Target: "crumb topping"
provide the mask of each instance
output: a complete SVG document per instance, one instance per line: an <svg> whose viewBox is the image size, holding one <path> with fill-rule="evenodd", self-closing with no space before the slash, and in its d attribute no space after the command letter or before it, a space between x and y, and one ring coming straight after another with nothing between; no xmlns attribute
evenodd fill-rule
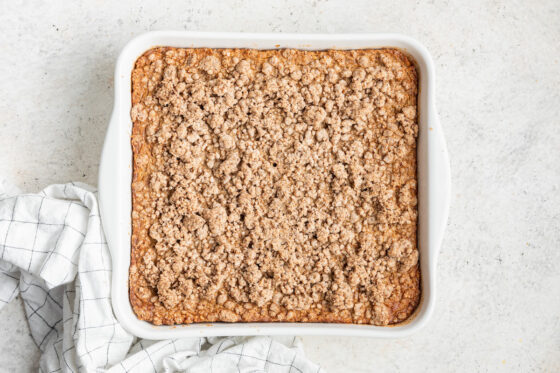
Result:
<svg viewBox="0 0 560 373"><path fill-rule="evenodd" d="M420 298L417 239L416 137L418 132L416 102L417 88L416 71L408 58L396 50L322 51L277 50L273 51L155 48L139 57L132 75L133 165L133 224L130 298L137 317L159 324L223 321L261 321L344 322L385 325L402 321L412 314Z"/></svg>

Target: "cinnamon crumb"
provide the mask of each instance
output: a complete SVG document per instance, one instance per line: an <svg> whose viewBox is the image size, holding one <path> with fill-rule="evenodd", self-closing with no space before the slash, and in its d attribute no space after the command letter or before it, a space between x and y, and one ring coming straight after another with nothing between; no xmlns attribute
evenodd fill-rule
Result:
<svg viewBox="0 0 560 373"><path fill-rule="evenodd" d="M138 316L159 325L208 321L258 321L347 322L385 325L402 321L412 313L419 300L418 251L416 241L417 205L416 161L417 113L416 107L417 77L411 61L395 50L374 50L307 52L292 50L265 51L157 48L140 57L133 72L132 143L134 154L132 263L130 273L131 301Z"/></svg>

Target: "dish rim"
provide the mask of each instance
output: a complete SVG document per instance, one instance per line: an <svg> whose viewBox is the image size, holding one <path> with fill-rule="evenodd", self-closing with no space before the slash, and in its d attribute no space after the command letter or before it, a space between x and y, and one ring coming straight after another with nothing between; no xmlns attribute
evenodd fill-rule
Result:
<svg viewBox="0 0 560 373"><path fill-rule="evenodd" d="M436 272L437 258L448 216L451 184L447 149L435 105L435 77L432 59L425 47L412 38L397 34L310 34L236 33L172 31L156 31L142 34L128 42L121 52L116 64L114 85L115 93L114 105L103 148L99 172L99 200L102 222L113 265L112 280L112 304L116 318L127 331L142 338L161 339L197 336L240 335L339 335L387 338L402 337L412 334L426 325L434 310L436 294ZM396 325L384 326L331 323L200 323L184 325L158 326L138 319L132 309L129 299L128 274L130 260L132 155L130 141L132 122L130 117L131 99L131 72L136 61L145 51L158 46L184 47L275 49L292 48L312 50L333 49L361 49L396 48L406 53L415 63L419 77L418 109L419 115L419 133L417 153L418 203L418 246L420 251L421 295L420 303L414 313L405 321Z"/></svg>

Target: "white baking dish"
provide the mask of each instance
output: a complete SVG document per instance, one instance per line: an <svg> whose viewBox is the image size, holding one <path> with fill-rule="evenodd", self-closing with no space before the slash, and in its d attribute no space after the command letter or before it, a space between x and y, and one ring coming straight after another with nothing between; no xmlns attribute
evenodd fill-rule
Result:
<svg viewBox="0 0 560 373"><path fill-rule="evenodd" d="M137 336L150 339L162 339L194 336L239 335L337 335L383 337L396 337L408 335L425 325L434 309L436 290L436 263L448 214L450 194L450 171L447 151L435 104L435 80L432 60L426 49L416 41L405 36L390 34L260 34L169 32L162 31L143 34L129 42L122 51L117 61L115 75L115 102L103 150L99 173L99 195L102 220L113 263L112 303L116 317L125 329ZM227 48L254 48L258 49L295 48L310 50L333 49L360 49L392 47L402 50L414 59L419 73L419 99L418 180L419 219L418 242L420 254L422 297L419 307L413 316L403 324L387 327L364 325L310 323L211 323L170 326L156 326L136 318L129 302L128 275L130 262L132 154L130 140L132 123L130 118L131 102L131 72L136 59L147 50L157 46Z"/></svg>

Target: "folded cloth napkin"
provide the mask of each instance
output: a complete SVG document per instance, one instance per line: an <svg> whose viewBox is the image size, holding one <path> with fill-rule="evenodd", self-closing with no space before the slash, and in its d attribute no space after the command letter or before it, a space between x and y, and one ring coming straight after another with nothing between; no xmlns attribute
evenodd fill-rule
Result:
<svg viewBox="0 0 560 373"><path fill-rule="evenodd" d="M160 341L138 340L123 329L113 315L110 297L111 271L111 259L101 226L95 189L80 183L53 185L36 194L11 195L7 190L6 183L0 183L0 307L9 302L19 293L23 299L32 337L42 352L40 372L154 372L324 372L320 367L305 358L301 343L297 338L245 337L188 338Z"/></svg>

